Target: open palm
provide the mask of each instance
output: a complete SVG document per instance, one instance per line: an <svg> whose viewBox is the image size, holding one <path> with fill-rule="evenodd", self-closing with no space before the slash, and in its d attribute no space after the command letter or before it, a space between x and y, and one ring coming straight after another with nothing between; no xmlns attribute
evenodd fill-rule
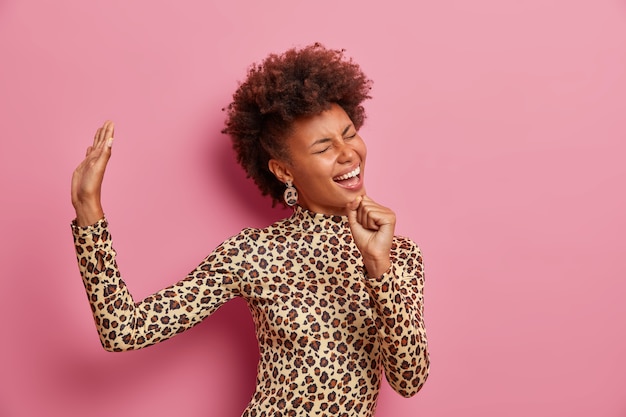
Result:
<svg viewBox="0 0 626 417"><path fill-rule="evenodd" d="M77 225L82 226L93 224L103 217L103 211L101 203L101 188L107 164L111 155L111 149L114 131L114 124L110 121L106 121L96 132L93 143L87 150L85 158L74 171L72 178L71 191L72 203L76 211L76 221Z"/></svg>

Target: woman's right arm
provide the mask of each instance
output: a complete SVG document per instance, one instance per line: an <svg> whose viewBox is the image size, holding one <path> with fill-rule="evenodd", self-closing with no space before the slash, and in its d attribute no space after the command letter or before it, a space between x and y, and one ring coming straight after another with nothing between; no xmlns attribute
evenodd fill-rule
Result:
<svg viewBox="0 0 626 417"><path fill-rule="evenodd" d="M107 221L104 216L100 198L102 182L107 164L110 157L113 138L113 123L108 121L96 132L93 144L87 150L85 158L74 172L72 179L72 202L76 211L76 219L72 222L72 227L78 263L102 345L107 351L119 351L136 349L151 345L173 336L195 325L225 302L240 293L240 279L245 273L245 256L249 250L248 239L245 233L240 233L222 244L183 280L148 297L140 302L135 303L119 273Z"/></svg>
<svg viewBox="0 0 626 417"><path fill-rule="evenodd" d="M219 246L193 271L184 279L138 302L134 301L122 278L116 263L116 253L112 246L111 236L106 219L101 219L93 225L81 228L75 222L72 226L79 268L102 345L108 351L121 351L138 349L163 341L194 326L215 311L225 302L241 293L241 281L247 273L245 259L250 250L249 240L245 231L227 240Z"/></svg>

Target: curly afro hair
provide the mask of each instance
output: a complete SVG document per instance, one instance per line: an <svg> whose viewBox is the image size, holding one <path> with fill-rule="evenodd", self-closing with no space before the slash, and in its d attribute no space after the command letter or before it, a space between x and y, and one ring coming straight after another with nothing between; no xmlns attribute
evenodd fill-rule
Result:
<svg viewBox="0 0 626 417"><path fill-rule="evenodd" d="M222 132L231 136L239 164L245 169L247 176L253 179L263 195L271 195L274 204L282 201L284 186L268 168L268 162L271 158L288 160L289 156L285 142L296 119L319 114L335 103L342 107L358 130L362 126L366 116L361 103L368 98L372 83L352 60L344 58L344 50L327 49L318 42L300 49L294 48L280 54L270 54L261 64L254 64L249 68L246 79L233 95L233 102L225 109L227 113L226 126Z"/></svg>

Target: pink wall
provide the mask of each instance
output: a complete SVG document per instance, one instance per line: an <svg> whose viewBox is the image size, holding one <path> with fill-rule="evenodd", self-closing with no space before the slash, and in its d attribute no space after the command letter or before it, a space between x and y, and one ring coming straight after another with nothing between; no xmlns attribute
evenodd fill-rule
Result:
<svg viewBox="0 0 626 417"><path fill-rule="evenodd" d="M264 225L286 213L272 210L234 164L228 141L221 133L222 111L249 64L272 52L317 41L349 52L375 81L368 122L361 133L369 144L368 190L373 197L396 210L399 218L398 233L412 236L423 248L427 270L427 322L433 364L430 378L421 394L406 400L383 387L378 417L536 416L615 417L626 416L626 339L625 160L626 58L626 3L621 0L497 0L406 2L340 0L298 1L54 1L0 0L0 160L2 317L0 415L9 417L104 416L238 416L253 391L256 349L250 317L242 301L231 302L198 327L157 347L124 354L106 354L99 345L76 266L70 233L69 179L96 127L107 117L117 121L117 139L105 187L105 207L112 224L121 268L137 299L187 274L217 243L248 225Z"/></svg>

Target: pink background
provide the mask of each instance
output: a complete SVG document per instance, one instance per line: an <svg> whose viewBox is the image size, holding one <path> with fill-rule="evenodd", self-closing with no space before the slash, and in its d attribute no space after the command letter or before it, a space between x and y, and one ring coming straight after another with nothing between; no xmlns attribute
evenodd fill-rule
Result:
<svg viewBox="0 0 626 417"><path fill-rule="evenodd" d="M239 416L253 391L257 354L251 319L242 300L233 301L188 333L143 351L112 355L101 350L75 262L69 224L73 214L69 198L69 180L97 126L109 117L117 122L117 139L105 186L105 208L112 225L122 271L137 300L186 275L215 245L246 226L262 226L287 213L272 209L235 165L228 139L220 134L226 105L249 64L277 51L318 41L335 48L344 48L376 82L362 134L369 146L368 190L372 197L398 212L398 234L409 235L421 245L427 268L426 315L432 362L431 376L421 394L405 400L384 385L377 416L480 417L511 416L626 417L626 302L625 212L626 4L623 0L513 0L371 1L340 0L296 1L53 1L0 0L0 93L1 271L0 416Z"/></svg>

